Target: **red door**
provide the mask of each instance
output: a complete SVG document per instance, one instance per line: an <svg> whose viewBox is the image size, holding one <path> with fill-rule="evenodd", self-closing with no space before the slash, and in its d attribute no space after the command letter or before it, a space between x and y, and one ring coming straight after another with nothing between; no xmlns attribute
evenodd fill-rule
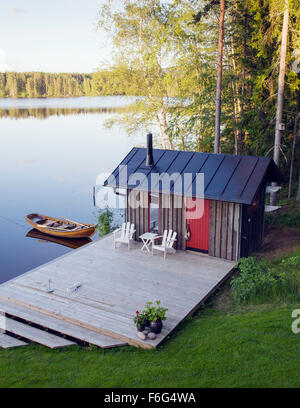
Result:
<svg viewBox="0 0 300 408"><path fill-rule="evenodd" d="M186 244L188 249L194 250L207 253L209 248L209 222L210 204L209 200L201 199L197 199L187 198L187 207L186 211L187 221L187 233L188 235Z"/></svg>

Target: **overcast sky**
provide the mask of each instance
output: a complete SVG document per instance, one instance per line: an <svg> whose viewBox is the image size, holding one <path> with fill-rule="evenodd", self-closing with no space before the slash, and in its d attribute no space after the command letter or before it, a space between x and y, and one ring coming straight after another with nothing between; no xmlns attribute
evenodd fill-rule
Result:
<svg viewBox="0 0 300 408"><path fill-rule="evenodd" d="M0 0L0 70L19 71L75 72L91 72L109 61L110 55L109 41L104 33L96 30L97 16L97 11L103 0L53 0L49 1L43 0Z"/></svg>

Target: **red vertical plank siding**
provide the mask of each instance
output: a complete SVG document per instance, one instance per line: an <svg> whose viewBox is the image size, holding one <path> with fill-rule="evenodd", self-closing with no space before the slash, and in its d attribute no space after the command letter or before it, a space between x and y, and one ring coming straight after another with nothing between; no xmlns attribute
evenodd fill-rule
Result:
<svg viewBox="0 0 300 408"><path fill-rule="evenodd" d="M187 198L187 224L189 228L190 232L190 239L187 243L187 249L193 249L207 252L209 248L209 230L210 208L210 201L208 200ZM192 219L188 219L189 217L189 212L194 211L189 208L192 207L192 209L196 200L198 205L202 201L204 201L204 211L201 217L201 210L196 210L196 213L194 214Z"/></svg>

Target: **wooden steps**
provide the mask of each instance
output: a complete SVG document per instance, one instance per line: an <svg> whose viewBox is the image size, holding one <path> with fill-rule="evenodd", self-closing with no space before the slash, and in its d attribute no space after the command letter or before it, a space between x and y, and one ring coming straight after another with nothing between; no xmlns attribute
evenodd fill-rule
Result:
<svg viewBox="0 0 300 408"><path fill-rule="evenodd" d="M23 338L27 339L53 349L67 346L74 345L75 343L47 332L43 330L38 329L27 324L21 323L16 320L6 317L6 331L22 337Z"/></svg>
<svg viewBox="0 0 300 408"><path fill-rule="evenodd" d="M11 315L36 324L43 327L48 328L59 333L67 335L71 337L97 346L103 348L119 347L127 344L125 343L93 331L71 324L36 311L24 308L9 302L1 301L0 302L0 310L10 314Z"/></svg>
<svg viewBox="0 0 300 408"><path fill-rule="evenodd" d="M72 304L72 302L68 302L64 299L57 298L55 294L42 293L31 289L11 284L7 286L5 285L0 286L0 299L11 302L19 306L27 308L36 312L36 311L51 317L59 319L63 321L98 333L113 338L113 339L139 347L141 345L145 348L153 348L153 344L158 340L153 341L151 344L143 342L137 338L136 329L132 323L132 319L119 317L119 319L113 319L113 315L102 310L100 313L92 307L80 304Z"/></svg>
<svg viewBox="0 0 300 408"><path fill-rule="evenodd" d="M22 346L28 345L28 343L26 343L20 340L1 332L0 330L0 348L4 348L5 349Z"/></svg>

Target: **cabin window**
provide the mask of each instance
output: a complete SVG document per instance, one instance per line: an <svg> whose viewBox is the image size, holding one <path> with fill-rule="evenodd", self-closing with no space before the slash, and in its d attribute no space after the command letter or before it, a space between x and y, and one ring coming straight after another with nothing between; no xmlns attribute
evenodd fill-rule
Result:
<svg viewBox="0 0 300 408"><path fill-rule="evenodd" d="M158 233L159 225L159 194L149 193L149 232Z"/></svg>

